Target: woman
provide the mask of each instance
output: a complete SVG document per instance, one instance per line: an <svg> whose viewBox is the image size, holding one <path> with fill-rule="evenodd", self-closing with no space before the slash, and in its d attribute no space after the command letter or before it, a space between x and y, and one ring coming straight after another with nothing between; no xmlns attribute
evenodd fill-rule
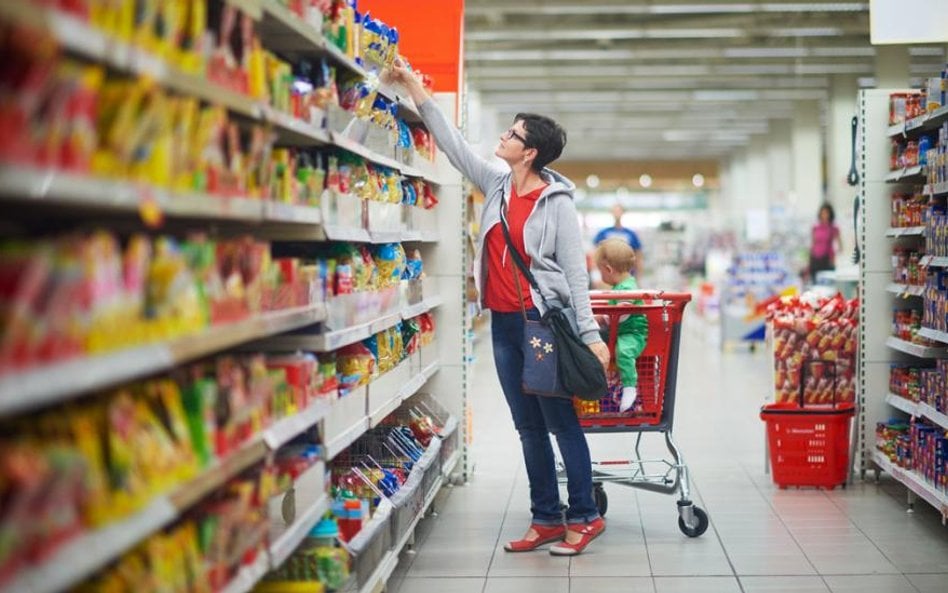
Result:
<svg viewBox="0 0 948 593"><path fill-rule="evenodd" d="M522 274L516 274L500 224L502 207L514 245L529 266L543 294L552 305L572 307L581 336L605 367L610 353L601 338L591 310L585 256L573 196L574 184L545 166L560 156L566 141L566 134L552 119L534 114L519 114L510 129L501 135L495 154L508 166L490 163L476 154L427 94L416 76L399 60L393 68L392 77L409 91L435 141L454 166L482 190L485 200L473 271L482 305L492 310L492 337L495 366L522 445L530 488L532 523L523 538L505 544L507 552L526 552L555 541L551 555L579 555L606 528L594 502L590 453L570 398L529 395L522 392L524 318L520 298L531 319L538 319L544 305ZM565 464L568 483L568 503L564 523L552 447L548 434L554 433Z"/></svg>
<svg viewBox="0 0 948 593"><path fill-rule="evenodd" d="M817 224L812 227L811 236L811 245L809 267L810 282L815 283L818 272L831 270L835 269L835 252L841 249L840 230L834 223L835 214L831 205L825 203L819 208Z"/></svg>

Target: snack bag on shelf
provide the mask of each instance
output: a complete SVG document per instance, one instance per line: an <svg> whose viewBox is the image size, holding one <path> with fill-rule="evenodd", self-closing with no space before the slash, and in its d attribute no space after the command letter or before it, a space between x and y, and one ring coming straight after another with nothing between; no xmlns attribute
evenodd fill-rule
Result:
<svg viewBox="0 0 948 593"><path fill-rule="evenodd" d="M847 301L838 295L830 299L823 299L812 302L798 298L784 298L770 306L768 312L773 339L775 401L780 402L797 402L802 405L831 404L855 401L855 357L857 336L858 300Z"/></svg>

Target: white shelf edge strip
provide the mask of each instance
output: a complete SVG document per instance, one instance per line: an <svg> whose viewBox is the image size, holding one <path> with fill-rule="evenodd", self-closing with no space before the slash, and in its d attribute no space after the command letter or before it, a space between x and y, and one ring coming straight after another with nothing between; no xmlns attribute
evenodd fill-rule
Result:
<svg viewBox="0 0 948 593"><path fill-rule="evenodd" d="M166 495L154 500L143 510L122 521L118 521L98 530L77 537L63 545L41 566L29 569L21 575L14 590L36 593L57 593L70 587L90 576L149 535L162 528L177 517L178 513Z"/></svg>
<svg viewBox="0 0 948 593"><path fill-rule="evenodd" d="M95 356L81 357L30 369L0 378L0 415L23 411L75 398L83 394L150 374L167 370L173 367L240 344L321 321L327 315L324 303L281 311L276 311L236 322L210 327L199 333L184 336L168 341Z"/></svg>
<svg viewBox="0 0 948 593"><path fill-rule="evenodd" d="M896 394L888 393L886 396L886 402L890 405L913 416L919 416L918 404L909 400Z"/></svg>
<svg viewBox="0 0 948 593"><path fill-rule="evenodd" d="M929 339L935 340L944 344L948 344L948 333L937 330L930 328L924 327L919 330L919 335L920 335Z"/></svg>
<svg viewBox="0 0 948 593"><path fill-rule="evenodd" d="M915 472L898 467L880 451L873 450L873 459L877 465L938 510L944 516L948 511L948 494L937 491L933 485L927 482Z"/></svg>
<svg viewBox="0 0 948 593"><path fill-rule="evenodd" d="M376 569L363 586L359 589L360 593L373 593L387 582L397 565L401 551L407 543L418 524L427 512L436 495L444 485L443 477L439 476L435 482L420 511L413 519L406 532L397 544L383 556Z"/></svg>
<svg viewBox="0 0 948 593"><path fill-rule="evenodd" d="M886 345L891 348L920 358L928 358L933 359L944 358L948 358L948 349L941 347L929 347L916 344L891 336L886 339Z"/></svg>
<svg viewBox="0 0 948 593"><path fill-rule="evenodd" d="M904 297L911 296L922 296L926 288L923 286L917 286L893 283L886 286L886 291L893 294Z"/></svg>
<svg viewBox="0 0 948 593"><path fill-rule="evenodd" d="M326 446L326 454L327 460L331 460L347 448L369 429L369 417L361 417Z"/></svg>
<svg viewBox="0 0 948 593"><path fill-rule="evenodd" d="M937 411L935 408L925 403L918 403L917 406L918 414L934 422L946 430L948 430L948 415Z"/></svg>
<svg viewBox="0 0 948 593"><path fill-rule="evenodd" d="M282 565L299 546L311 530L319 521L322 516L329 508L330 504L328 495L324 495L310 507L282 534L275 541L270 547L272 567L276 568Z"/></svg>
<svg viewBox="0 0 948 593"><path fill-rule="evenodd" d="M243 566L233 580L223 589L222 593L249 593L261 579L265 576L269 569L269 563L267 558L267 554L262 551L258 551L258 555L253 563L247 566Z"/></svg>
<svg viewBox="0 0 948 593"><path fill-rule="evenodd" d="M292 416L279 420L272 426L264 431L263 436L264 441L271 450L278 449L326 417L332 407L332 401L326 397L321 397L317 401L313 402L304 410Z"/></svg>
<svg viewBox="0 0 948 593"><path fill-rule="evenodd" d="M324 333L312 335L294 335L278 336L264 341L266 346L277 349L284 348L294 350L311 350L319 352L329 352L363 340L392 327L403 320L407 320L430 311L444 303L441 296L434 296L426 299L420 303L406 307L398 311L381 316L373 320L338 330L332 330Z"/></svg>
<svg viewBox="0 0 948 593"><path fill-rule="evenodd" d="M459 449L454 451L451 456L448 460L444 465L442 469L442 476L448 477L453 472L457 465L460 459L461 455L461 450Z"/></svg>

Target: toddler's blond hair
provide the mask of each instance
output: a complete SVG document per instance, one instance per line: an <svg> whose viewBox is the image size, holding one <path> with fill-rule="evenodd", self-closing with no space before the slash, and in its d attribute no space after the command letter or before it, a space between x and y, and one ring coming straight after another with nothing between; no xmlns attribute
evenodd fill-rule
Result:
<svg viewBox="0 0 948 593"><path fill-rule="evenodd" d="M613 268L614 270L624 272L631 272L635 264L636 257L635 252L627 242L621 239L613 238L602 242L596 247L595 254L595 261L597 265L606 264Z"/></svg>

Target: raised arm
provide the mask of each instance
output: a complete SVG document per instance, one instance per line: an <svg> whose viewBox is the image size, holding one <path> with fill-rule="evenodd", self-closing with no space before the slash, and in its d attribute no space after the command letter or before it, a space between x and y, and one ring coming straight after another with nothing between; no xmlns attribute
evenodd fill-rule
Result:
<svg viewBox="0 0 948 593"><path fill-rule="evenodd" d="M485 193L507 173L504 168L492 164L475 153L461 133L448 119L442 111L426 92L417 76L401 60L397 60L390 72L393 79L403 85L417 106L424 122L433 136L438 146L447 156L450 162L466 177Z"/></svg>

